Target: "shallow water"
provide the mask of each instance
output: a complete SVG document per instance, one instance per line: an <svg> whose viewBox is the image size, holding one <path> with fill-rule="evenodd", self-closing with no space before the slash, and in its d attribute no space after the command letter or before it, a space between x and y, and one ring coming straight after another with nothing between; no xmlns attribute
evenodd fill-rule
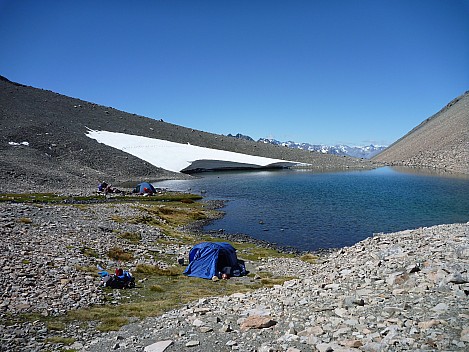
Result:
<svg viewBox="0 0 469 352"><path fill-rule="evenodd" d="M196 193L202 193L206 199L224 199L229 201L224 209L227 215L207 226L205 230L222 229L230 233L244 233L256 238L305 250L314 250L322 248L334 248L352 245L357 242L378 232L392 232L406 229L439 224L469 221L469 178L443 177L408 169L404 173L388 167L374 170L331 173L318 173L302 170L257 171L245 172L217 172L201 174L202 178L186 181L172 181L158 182L154 186Z"/></svg>

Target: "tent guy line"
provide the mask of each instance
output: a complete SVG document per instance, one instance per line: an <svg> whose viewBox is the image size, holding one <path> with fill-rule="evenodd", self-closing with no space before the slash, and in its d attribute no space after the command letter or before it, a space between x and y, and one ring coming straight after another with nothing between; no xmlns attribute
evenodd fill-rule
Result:
<svg viewBox="0 0 469 352"><path fill-rule="evenodd" d="M255 156L239 153L207 148L140 136L107 131L88 130L86 136L111 147L121 150L138 158L148 162L153 165L174 172L193 171L197 169L247 168L277 167L282 168L302 164L298 162Z"/></svg>

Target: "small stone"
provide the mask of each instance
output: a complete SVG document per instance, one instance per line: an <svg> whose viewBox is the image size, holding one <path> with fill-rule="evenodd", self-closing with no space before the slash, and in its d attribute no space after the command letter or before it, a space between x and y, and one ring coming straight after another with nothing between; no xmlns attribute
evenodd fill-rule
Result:
<svg viewBox="0 0 469 352"><path fill-rule="evenodd" d="M460 340L465 342L469 342L469 328L467 328L462 330L460 336Z"/></svg>
<svg viewBox="0 0 469 352"><path fill-rule="evenodd" d="M195 347L200 345L200 341L194 340L190 340L192 341L188 341L185 345L187 347Z"/></svg>
<svg viewBox="0 0 469 352"><path fill-rule="evenodd" d="M448 310L448 305L444 303L440 303L438 304L434 307L431 309L434 311L444 311Z"/></svg>
<svg viewBox="0 0 469 352"><path fill-rule="evenodd" d="M144 352L164 352L167 348L173 344L173 341L171 340L162 340L147 346L144 348Z"/></svg>

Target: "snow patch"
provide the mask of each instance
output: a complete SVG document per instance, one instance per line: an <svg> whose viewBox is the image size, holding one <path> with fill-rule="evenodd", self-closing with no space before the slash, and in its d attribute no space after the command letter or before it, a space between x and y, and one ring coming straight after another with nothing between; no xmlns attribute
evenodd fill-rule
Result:
<svg viewBox="0 0 469 352"><path fill-rule="evenodd" d="M200 169L241 168L280 167L288 167L300 164L299 162L280 160L214 149L172 142L164 140L145 137L115 132L90 130L85 134L90 138L94 139L99 142L123 151L148 162L153 165L161 168L175 172L188 171Z"/></svg>

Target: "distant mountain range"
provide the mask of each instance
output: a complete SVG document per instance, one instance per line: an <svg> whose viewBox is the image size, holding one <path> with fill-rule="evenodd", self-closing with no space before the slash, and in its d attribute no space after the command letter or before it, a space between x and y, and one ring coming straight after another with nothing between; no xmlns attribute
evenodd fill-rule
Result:
<svg viewBox="0 0 469 352"><path fill-rule="evenodd" d="M294 149L300 149L302 150L319 152L324 154L341 155L345 155L353 157L369 159L376 155L388 147L386 146L377 146L373 145L363 146L334 145L333 146L307 143L301 143L290 141L282 142L275 139L260 138L257 142L288 147ZM248 136L239 133L235 135L229 134L227 136L245 140L254 141L254 139Z"/></svg>

